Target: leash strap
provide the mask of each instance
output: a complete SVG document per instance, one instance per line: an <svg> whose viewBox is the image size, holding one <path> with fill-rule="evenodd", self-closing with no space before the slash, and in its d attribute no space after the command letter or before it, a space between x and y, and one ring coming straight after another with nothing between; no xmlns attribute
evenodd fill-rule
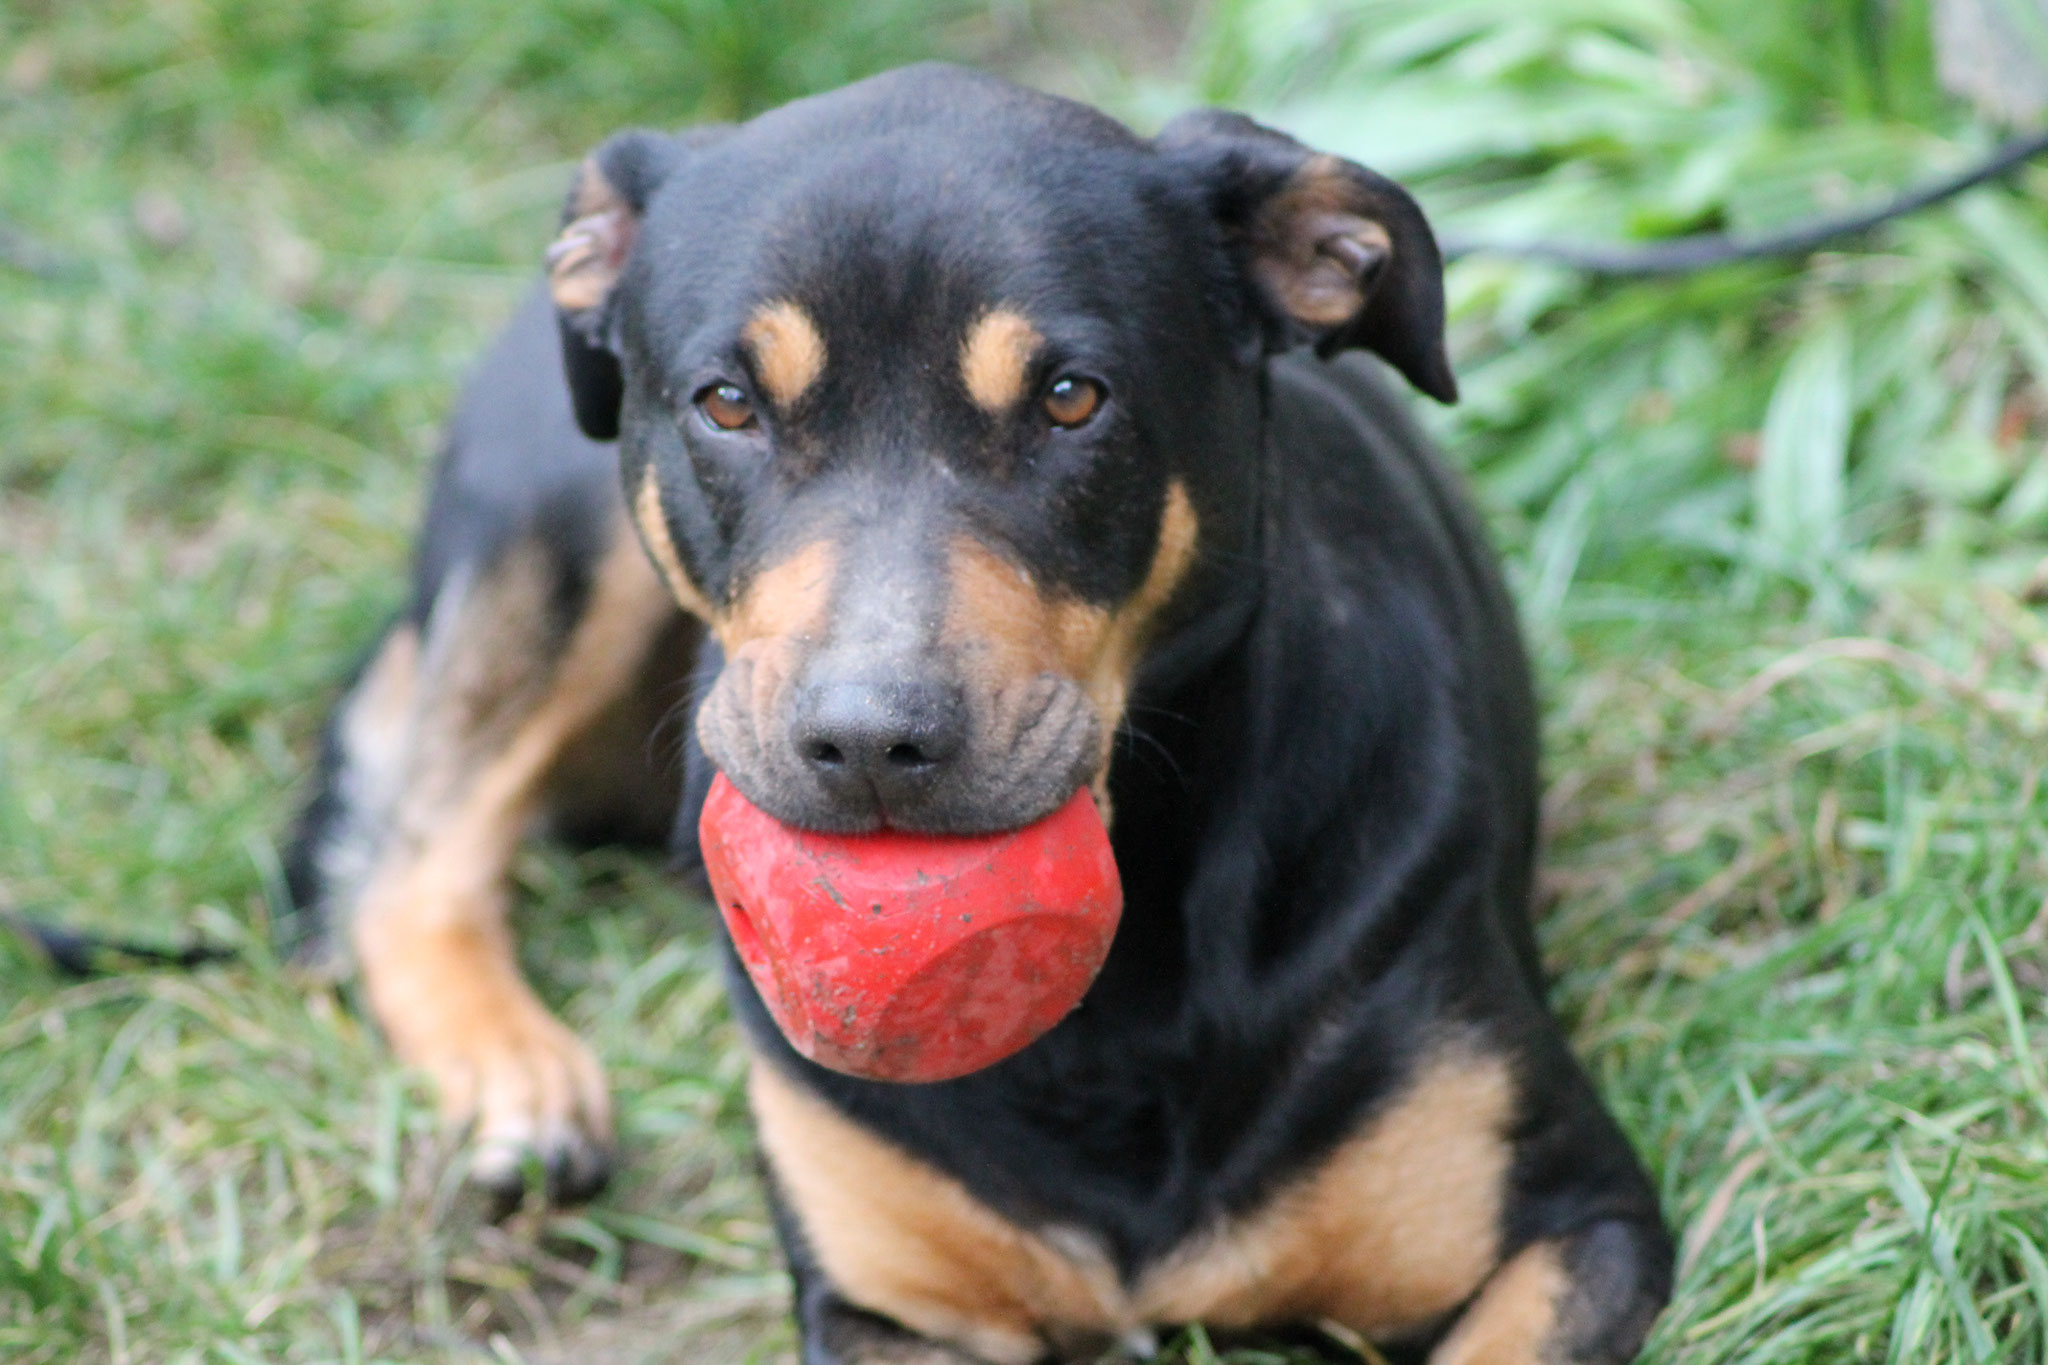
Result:
<svg viewBox="0 0 2048 1365"><path fill-rule="evenodd" d="M1945 201L1979 185L2004 176L2048 150L2048 128L2006 142L1987 157L1962 170L1862 210L1816 219L1776 232L1747 237L1728 234L1700 234L1638 244L1588 244L1545 241L1489 242L1449 237L1442 242L1442 252L1448 261L1470 256L1491 256L1556 264L1594 274L1622 277L1652 277L1691 273L1733 263L1805 255L1839 239L1862 235L1884 224Z"/></svg>

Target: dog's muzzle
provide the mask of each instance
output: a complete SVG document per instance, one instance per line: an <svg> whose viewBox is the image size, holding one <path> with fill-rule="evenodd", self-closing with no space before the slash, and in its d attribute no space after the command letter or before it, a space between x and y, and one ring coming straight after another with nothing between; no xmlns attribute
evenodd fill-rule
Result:
<svg viewBox="0 0 2048 1365"><path fill-rule="evenodd" d="M1020 680L990 695L977 695L942 676L780 676L775 651L743 649L725 668L698 713L697 732L706 754L750 801L786 824L849 834L887 827L926 833L987 833L1022 827L1055 810L1094 775L1102 753L1100 722L1080 685L1051 673Z"/></svg>

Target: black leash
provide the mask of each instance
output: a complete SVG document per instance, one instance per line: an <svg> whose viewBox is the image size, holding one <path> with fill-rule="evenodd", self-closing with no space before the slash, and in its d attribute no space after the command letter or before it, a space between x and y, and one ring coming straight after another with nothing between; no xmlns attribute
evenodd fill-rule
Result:
<svg viewBox="0 0 2048 1365"><path fill-rule="evenodd" d="M0 891L0 926L12 932L38 956L62 975L81 979L141 963L187 970L210 963L235 960L238 955L232 948L196 942L175 948L70 929L21 911Z"/></svg>
<svg viewBox="0 0 2048 1365"><path fill-rule="evenodd" d="M1940 203L1984 183L2005 176L2048 150L2048 129L2009 140L1984 159L1960 171L1861 210L1813 220L1776 232L1749 237L1726 234L1702 234L1636 244L1578 244L1536 241L1520 243L1467 240L1453 236L1441 244L1446 259L1483 255L1557 264L1595 274L1625 277L1650 277L1690 273L1733 263L1805 255L1840 239L1862 235L1886 223Z"/></svg>

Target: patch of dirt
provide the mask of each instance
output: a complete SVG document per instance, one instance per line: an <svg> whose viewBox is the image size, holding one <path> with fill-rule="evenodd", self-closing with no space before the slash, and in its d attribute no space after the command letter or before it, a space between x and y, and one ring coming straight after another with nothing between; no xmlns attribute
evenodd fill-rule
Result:
<svg viewBox="0 0 2048 1365"><path fill-rule="evenodd" d="M779 1293L771 1296L681 1297L643 1304L613 1313L595 1313L581 1322L558 1330L548 1348L526 1348L521 1355L533 1365L653 1365L687 1361L691 1365L796 1365L786 1297ZM764 1352L764 1343L778 1343Z"/></svg>
<svg viewBox="0 0 2048 1365"><path fill-rule="evenodd" d="M57 542L56 518L43 501L26 494L0 492L0 545L4 545L10 557L26 560L45 555Z"/></svg>

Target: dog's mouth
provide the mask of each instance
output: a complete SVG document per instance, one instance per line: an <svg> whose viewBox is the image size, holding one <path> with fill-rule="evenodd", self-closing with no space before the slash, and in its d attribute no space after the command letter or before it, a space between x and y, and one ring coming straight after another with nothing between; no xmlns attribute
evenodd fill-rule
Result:
<svg viewBox="0 0 2048 1365"><path fill-rule="evenodd" d="M1058 810L1020 831L982 837L834 835L792 829L753 806L724 779L712 783L698 826L705 868L734 950L768 1013L794 1051L821 1065L869 1080L934 1083L973 1073L1013 1055L1052 1028L1078 1004L1106 961L1121 916L1121 882L1105 828L1087 795L1076 793Z"/></svg>
<svg viewBox="0 0 2048 1365"><path fill-rule="evenodd" d="M939 674L932 681L908 677L792 680L785 648L760 641L740 649L727 663L698 713L697 732L706 755L750 802L783 823L803 829L845 834L890 830L939 835L991 834L1024 828L1063 806L1079 788L1098 782L1107 759L1103 722L1085 690L1072 680L1044 672L995 689L970 688Z"/></svg>
<svg viewBox="0 0 2048 1365"><path fill-rule="evenodd" d="M830 523L750 576L732 609L711 620L725 663L697 713L697 732L705 755L752 804L785 824L822 833L858 834L891 829L913 834L980 835L1023 829L1090 787L1103 806L1112 744L1156 617L1188 567L1195 529L1185 490L1169 485L1157 552L1139 587L1120 603L1100 603L1048 583L1015 557L962 530L940 531L919 523L892 537L871 529L860 538Z"/></svg>

